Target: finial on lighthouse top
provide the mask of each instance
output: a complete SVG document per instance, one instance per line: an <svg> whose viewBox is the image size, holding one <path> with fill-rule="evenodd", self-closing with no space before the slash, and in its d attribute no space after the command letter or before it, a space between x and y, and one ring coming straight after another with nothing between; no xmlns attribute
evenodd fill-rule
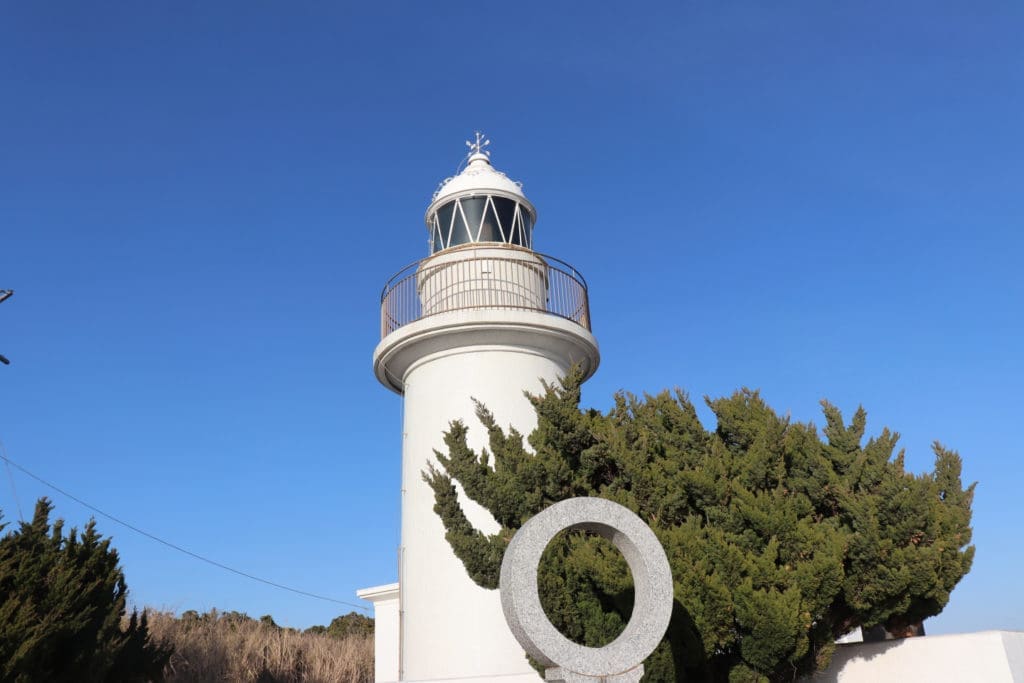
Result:
<svg viewBox="0 0 1024 683"><path fill-rule="evenodd" d="M431 253L468 243L496 242L532 248L532 231L536 218L536 210L523 193L521 185L493 167L490 160L489 140L481 131L476 131L474 139L465 143L469 150L465 167L456 175L445 179L434 194L425 216L428 229L431 234Z"/></svg>
<svg viewBox="0 0 1024 683"><path fill-rule="evenodd" d="M465 144L470 148L470 154L468 158L469 163L480 157L489 162L489 158L490 154L489 150L484 149L490 145L490 140L485 137L480 131L475 131L475 141L471 142L467 140Z"/></svg>

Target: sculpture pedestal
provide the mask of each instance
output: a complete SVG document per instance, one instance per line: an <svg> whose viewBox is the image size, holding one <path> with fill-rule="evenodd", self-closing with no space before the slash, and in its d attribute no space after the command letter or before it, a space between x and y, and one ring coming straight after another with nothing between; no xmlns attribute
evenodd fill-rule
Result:
<svg viewBox="0 0 1024 683"><path fill-rule="evenodd" d="M643 676L644 668L642 664L630 670L617 674L602 676L593 676L575 673L559 667L545 669L545 680L554 683L638 683Z"/></svg>

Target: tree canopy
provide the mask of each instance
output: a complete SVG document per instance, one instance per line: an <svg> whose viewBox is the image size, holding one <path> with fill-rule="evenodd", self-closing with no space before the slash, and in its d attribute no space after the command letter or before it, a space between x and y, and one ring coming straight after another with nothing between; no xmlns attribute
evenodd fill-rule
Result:
<svg viewBox="0 0 1024 683"><path fill-rule="evenodd" d="M714 430L705 429L688 397L680 392L638 397L620 392L608 414L579 409L581 375L577 370L531 399L539 421L525 446L523 435L502 429L486 407L478 404L477 415L488 434L488 448L476 452L467 445L468 426L456 420L445 435L446 453L435 453L440 466L425 473L451 546L476 584L496 589L504 548L524 521L554 502L577 496L602 496L630 508L651 526L664 546L673 570L675 605L667 637L645 664L645 681L788 681L828 666L838 637L859 626L898 630L939 613L972 563L971 504L975 485L962 486L960 455L934 443L934 471L918 475L905 471L903 451L895 452L899 435L886 429L865 441L866 412L860 408L847 425L837 407L823 401L824 428L794 422L772 410L756 391L744 389L727 398L705 399L718 421ZM539 588L548 617L566 636L591 647L609 643L626 626L632 606L632 585L624 559L607 541L584 533L566 533L551 541L540 567ZM460 504L456 481L468 497L485 507L503 528L495 535L485 535L470 524Z"/></svg>
<svg viewBox="0 0 1024 683"><path fill-rule="evenodd" d="M316 625L306 629L306 632L325 635L340 639L351 637L372 637L374 633L374 619L365 615L352 611L347 614L336 617L331 621L329 626Z"/></svg>
<svg viewBox="0 0 1024 683"><path fill-rule="evenodd" d="M80 536L74 528L65 536L62 519L50 525L52 506L46 498L38 501L32 521L0 538L0 680L23 682L42 681L83 683L148 681L159 680L171 652L150 642L146 615L133 612L127 623L123 625L127 588L116 550L96 532L94 521L90 521Z"/></svg>

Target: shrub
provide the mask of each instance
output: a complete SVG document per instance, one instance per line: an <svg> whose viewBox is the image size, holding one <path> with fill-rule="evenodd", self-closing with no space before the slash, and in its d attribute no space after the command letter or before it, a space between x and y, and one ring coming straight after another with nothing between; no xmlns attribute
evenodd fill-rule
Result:
<svg viewBox="0 0 1024 683"><path fill-rule="evenodd" d="M38 500L32 522L22 523L19 529L0 538L0 676L5 681L38 681L86 683L161 680L161 672L171 652L151 642L146 615L133 612L123 625L127 588L116 550L96 532L94 520L89 522L80 537L74 528L65 536L61 519L50 525L51 503L45 498Z"/></svg>
<svg viewBox="0 0 1024 683"><path fill-rule="evenodd" d="M863 443L867 413L859 409L848 426L835 406L823 402L825 425L821 436L812 424L796 424L774 412L755 391L743 390L708 403L718 420L714 431L704 429L686 395L618 396L609 414L579 410L581 374L577 371L532 399L539 421L526 449L518 432L505 433L483 405L476 413L489 434L489 450L477 453L466 445L467 426L455 421L445 436L447 454L436 454L442 468L426 472L449 543L476 584L495 589L507 540L525 521L551 503L577 496L601 496L625 505L650 524L666 549L675 579L675 606L668 636L646 663L646 681L788 681L828 666L836 638L858 626L882 625L893 632L940 612L973 560L970 520L974 485L962 487L960 456L936 443L934 471L920 475L905 472L902 450L894 456L898 435L887 430ZM589 646L602 645L620 633L632 609L632 587L624 559L604 540L578 532L557 537L545 553L538 579L542 601L551 621L569 637ZM457 479L468 497L484 506L504 528L489 537L472 527L462 510L453 481Z"/></svg>

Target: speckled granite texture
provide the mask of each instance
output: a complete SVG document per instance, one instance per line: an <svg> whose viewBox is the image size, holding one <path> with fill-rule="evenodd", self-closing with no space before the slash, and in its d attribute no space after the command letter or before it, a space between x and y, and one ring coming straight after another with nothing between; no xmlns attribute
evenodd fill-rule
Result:
<svg viewBox="0 0 1024 683"><path fill-rule="evenodd" d="M500 592L503 611L512 633L527 652L548 667L545 680L569 683L590 683L597 681L620 683L638 681L643 672L642 663L660 642L669 624L673 602L673 585L670 567L663 548L651 529L630 510L614 502L598 498L574 498L554 504L526 522L515 535L506 551L500 573ZM631 619L620 636L603 648L591 648L570 641L551 624L544 612L539 599L537 577L540 558L549 543L560 531L582 529L599 534L614 544L627 561L634 581L635 595Z"/></svg>

